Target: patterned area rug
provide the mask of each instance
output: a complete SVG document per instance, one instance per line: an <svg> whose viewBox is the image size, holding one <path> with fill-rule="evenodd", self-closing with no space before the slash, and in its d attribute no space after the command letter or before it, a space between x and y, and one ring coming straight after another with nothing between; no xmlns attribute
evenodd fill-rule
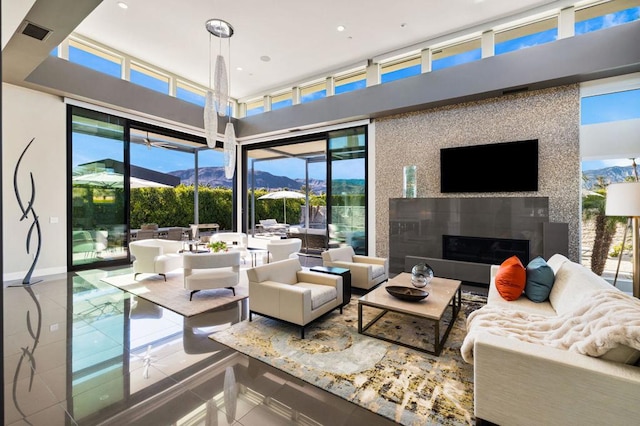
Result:
<svg viewBox="0 0 640 426"><path fill-rule="evenodd" d="M135 281L133 273L102 278L102 281L155 303L184 316L189 317L248 297L248 288L240 286L235 287L235 297L229 289L219 289L203 290L194 294L191 302L189 298L190 290L184 289L182 270L167 273L167 282L160 275L141 274Z"/></svg>
<svg viewBox="0 0 640 426"><path fill-rule="evenodd" d="M334 311L306 328L305 339L300 339L299 327L255 315L252 322L244 321L218 333L212 334L210 338L370 410L404 425L473 425L475 421L473 414L473 367L462 360L460 348L465 335L465 321L468 314L486 303L486 297L463 293L463 305L439 357L359 334L357 330L357 295L341 313ZM431 322L403 315L387 313L369 332L392 337L402 336L402 341L420 346L433 337L433 327ZM380 312L372 308L365 308L363 315L366 322ZM449 324L449 314L443 325Z"/></svg>

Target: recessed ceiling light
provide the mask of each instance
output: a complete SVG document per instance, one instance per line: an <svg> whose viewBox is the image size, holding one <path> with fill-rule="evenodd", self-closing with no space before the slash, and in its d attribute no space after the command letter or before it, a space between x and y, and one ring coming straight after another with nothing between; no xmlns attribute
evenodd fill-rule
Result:
<svg viewBox="0 0 640 426"><path fill-rule="evenodd" d="M125 9L129 8L128 7L128 5L126 3L122 2L118 2L117 4L120 8Z"/></svg>
<svg viewBox="0 0 640 426"><path fill-rule="evenodd" d="M260 60L264 62L268 62L272 59L269 56L265 55L260 57Z"/></svg>
<svg viewBox="0 0 640 426"><path fill-rule="evenodd" d="M345 26L341 25L340 24L337 28L337 31L341 32L345 30Z"/></svg>
<svg viewBox="0 0 640 426"><path fill-rule="evenodd" d="M237 71L241 71L244 69L241 67L237 67L236 69Z"/></svg>

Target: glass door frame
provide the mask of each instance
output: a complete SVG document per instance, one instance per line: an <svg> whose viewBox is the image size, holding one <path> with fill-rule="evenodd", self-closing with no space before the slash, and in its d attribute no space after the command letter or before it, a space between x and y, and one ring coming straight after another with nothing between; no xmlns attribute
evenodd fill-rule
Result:
<svg viewBox="0 0 640 426"><path fill-rule="evenodd" d="M113 113L103 112L69 104L67 108L67 229L67 271L76 271L111 266L123 266L131 264L131 256L128 250L131 226L130 219L130 205L131 153L130 149L131 137L131 129L157 133L169 137L181 139L188 142L202 145L202 148L194 147L193 153L196 158L200 150L208 149L205 138L155 125L121 117ZM126 253L123 257L110 260L102 260L81 264L74 264L73 257L73 175L73 121L74 111L86 111L88 115L104 115L122 123L123 129L123 159L124 193L123 208L125 213L124 222L125 227L123 245ZM234 173L234 179L231 187L232 191L233 209L231 220L235 227L235 223L237 205L236 182ZM216 148L222 149L222 142L218 140ZM198 163L194 160L194 168L198 168Z"/></svg>
<svg viewBox="0 0 640 426"><path fill-rule="evenodd" d="M327 131L301 136L242 145L241 158L243 175L241 193L243 194L242 201L240 206L242 210L242 232L252 235L254 230L250 213L254 206L251 206L248 195L252 188L252 184L253 180L251 174L252 171L249 165L249 151L253 150L282 147L287 145L296 144L321 140L325 140L326 174L326 224L331 223L332 211L331 201L332 193L331 188L332 174L331 161L328 161L330 150L330 138L332 134L344 132L360 129L364 137L364 207L365 211L364 216L364 252L360 254L368 254L368 224L369 220L368 185L368 125L358 125L353 127L332 131Z"/></svg>

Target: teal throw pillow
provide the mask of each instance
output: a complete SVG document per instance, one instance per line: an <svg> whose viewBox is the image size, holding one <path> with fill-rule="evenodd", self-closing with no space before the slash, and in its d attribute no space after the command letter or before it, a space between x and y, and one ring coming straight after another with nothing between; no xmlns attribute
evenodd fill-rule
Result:
<svg viewBox="0 0 640 426"><path fill-rule="evenodd" d="M524 292L525 292L526 297L535 302L543 302L547 300L553 286L555 277L552 269L541 256L539 256L530 261L526 268L526 283Z"/></svg>

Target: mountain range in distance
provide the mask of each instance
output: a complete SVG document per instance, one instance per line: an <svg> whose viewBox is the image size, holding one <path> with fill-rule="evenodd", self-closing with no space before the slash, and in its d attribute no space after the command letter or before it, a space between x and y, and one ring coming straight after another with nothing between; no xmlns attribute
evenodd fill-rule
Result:
<svg viewBox="0 0 640 426"><path fill-rule="evenodd" d="M595 189L599 187L599 180L607 184L625 181L627 177L634 177L633 166L613 166L600 169L583 171L582 173L583 177L583 188L590 190Z"/></svg>
<svg viewBox="0 0 640 426"><path fill-rule="evenodd" d="M597 188L599 178L606 184L624 181L627 177L634 176L633 166L613 166L600 169L583 171L583 188L590 190ZM255 171L255 188L264 188L272 191L286 189L296 191L301 190L305 184L304 178L292 179L285 176L278 176L262 171ZM231 188L233 181L226 179L223 167L201 167L199 171L199 184L203 186ZM345 179L333 181L333 193L345 192L353 194L363 192L364 188L364 179ZM169 172L168 174L179 177L183 185L193 185L195 176L194 169L187 169ZM315 194L326 193L326 181L317 179L309 179L309 189Z"/></svg>
<svg viewBox="0 0 640 426"><path fill-rule="evenodd" d="M255 182L254 188L264 188L270 191L287 189L294 191L300 191L305 185L305 179L300 178L294 179L284 176L277 176L268 172L260 171L255 171L254 177ZM199 167L198 183L202 186L232 188L232 180L225 178L224 167ZM341 179L333 181L334 191L353 193L364 193L364 179ZM194 169L186 169L169 172L168 174L179 177L182 184L187 185L194 185L195 173ZM309 189L314 194L321 194L326 193L326 181L317 179L309 179Z"/></svg>

